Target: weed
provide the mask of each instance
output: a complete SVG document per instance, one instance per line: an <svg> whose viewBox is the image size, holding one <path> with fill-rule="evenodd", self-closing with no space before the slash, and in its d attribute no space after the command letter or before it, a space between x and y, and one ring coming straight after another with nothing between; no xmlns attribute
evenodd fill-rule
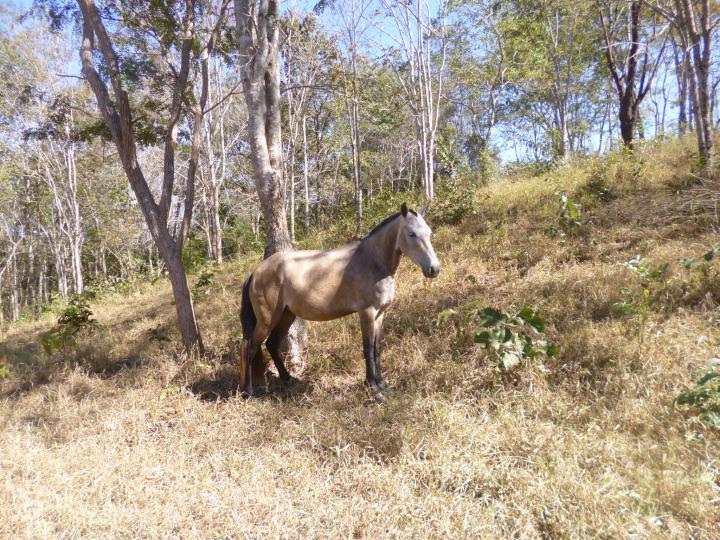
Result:
<svg viewBox="0 0 720 540"><path fill-rule="evenodd" d="M208 294L209 292L208 288L214 283L214 271L209 268L203 268L200 272L197 280L191 291L194 300L197 300L201 294Z"/></svg>
<svg viewBox="0 0 720 540"><path fill-rule="evenodd" d="M664 278L667 272L668 264L653 268L649 259L637 255L637 256L620 264L640 277L641 290L639 294L627 287L619 289L626 299L613 304L612 309L617 312L636 316L639 343L643 344L653 295L653 285L658 283L666 285Z"/></svg>
<svg viewBox="0 0 720 540"><path fill-rule="evenodd" d="M84 332L90 333L97 328L97 321L92 318L93 314L86 299L81 295L75 295L69 300L68 304L59 316L57 324L47 332L42 335L41 342L43 348L47 354L53 354L54 352L62 350L65 355L70 349L75 347L78 335Z"/></svg>
<svg viewBox="0 0 720 540"><path fill-rule="evenodd" d="M507 313L491 307L487 307L478 310L478 301L472 301L464 306L458 311L451 309L445 310L438 315L438 325L443 325L453 317L458 317L466 324L470 323L474 336L474 342L483 348L492 349L497 355L500 369L509 370L519 365L523 359L532 359L540 353L550 356L557 354L558 350L555 344L544 339L533 339L531 332L541 337L545 329L545 323L539 312L526 306L514 314Z"/></svg>
<svg viewBox="0 0 720 540"><path fill-rule="evenodd" d="M716 358L708 362L708 369L702 371L697 374L697 379L694 386L682 392L675 398L674 403L676 407L681 406L686 406L695 413L704 421L716 428L720 428L720 373L717 369L720 364L720 359Z"/></svg>
<svg viewBox="0 0 720 540"><path fill-rule="evenodd" d="M557 236L564 237L568 235L574 235L579 232L582 224L580 220L581 218L581 205L571 198L564 192L558 192L559 200L559 205L556 216L555 222L550 228L550 232L551 236Z"/></svg>

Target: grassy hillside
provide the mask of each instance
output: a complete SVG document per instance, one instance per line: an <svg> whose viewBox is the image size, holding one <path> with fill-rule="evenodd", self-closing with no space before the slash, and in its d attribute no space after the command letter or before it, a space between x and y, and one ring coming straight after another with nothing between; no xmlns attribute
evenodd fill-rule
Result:
<svg viewBox="0 0 720 540"><path fill-rule="evenodd" d="M697 257L719 245L714 205L692 175L692 155L682 143L641 149L634 158L615 155L534 174L521 170L437 205L429 222L437 224L434 243L444 267L439 279L427 281L407 259L401 265L397 298L387 318L383 363L387 379L399 389L397 397L384 404L372 403L362 381L364 372L358 323L354 317L309 325L308 367L301 377L306 384L292 393L245 401L235 395L238 373L231 351L239 333L240 284L258 256L227 263L199 293L198 313L210 355L200 362L179 355L168 283L144 286L126 296L109 296L91 305L101 328L81 341L69 360L42 353L39 335L54 323L51 317L10 327L0 348L10 374L0 385L0 537L90 536L279 537L688 538L720 538L720 433L694 412L673 406L674 397L693 385L697 370L718 355L720 284L714 260L688 269L678 261ZM460 313L471 302L508 311L526 306L541 308L548 338L558 344L559 355L528 360L512 370L500 370L495 353L473 344L474 323L455 317L439 325L438 314L451 308ZM620 263L642 255L640 274ZM332 230L306 244L330 246Z"/></svg>

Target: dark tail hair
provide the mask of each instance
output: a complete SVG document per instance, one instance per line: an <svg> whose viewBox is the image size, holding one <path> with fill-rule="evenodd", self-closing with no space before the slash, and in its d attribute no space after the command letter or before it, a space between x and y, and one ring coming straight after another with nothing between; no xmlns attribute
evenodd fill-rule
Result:
<svg viewBox="0 0 720 540"><path fill-rule="evenodd" d="M257 323L257 319L250 300L250 288L253 277L252 273L245 282L243 286L241 304L240 314L244 340L249 341L251 338Z"/></svg>

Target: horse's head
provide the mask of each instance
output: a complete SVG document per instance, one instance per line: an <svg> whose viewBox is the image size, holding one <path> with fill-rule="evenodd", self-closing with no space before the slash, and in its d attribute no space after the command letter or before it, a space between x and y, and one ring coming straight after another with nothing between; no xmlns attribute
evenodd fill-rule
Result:
<svg viewBox="0 0 720 540"><path fill-rule="evenodd" d="M407 204L403 203L401 207L401 218L402 222L398 236L398 246L401 252L406 255L417 265L421 268L425 277L434 278L438 276L441 266L431 242L432 231L423 218L424 208L417 212L408 209Z"/></svg>

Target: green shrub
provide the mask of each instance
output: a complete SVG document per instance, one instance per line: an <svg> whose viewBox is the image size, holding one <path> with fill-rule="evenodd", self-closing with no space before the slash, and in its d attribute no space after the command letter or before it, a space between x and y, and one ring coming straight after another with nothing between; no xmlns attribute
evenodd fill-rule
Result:
<svg viewBox="0 0 720 540"><path fill-rule="evenodd" d="M709 369L703 370L697 374L697 379L694 386L682 392L675 399L673 404L677 407L686 407L700 417L700 419L717 428L720 428L720 374L717 370L718 365L720 365L720 359L713 359L708 364Z"/></svg>
<svg viewBox="0 0 720 540"><path fill-rule="evenodd" d="M432 225L453 225L459 223L469 216L477 214L477 210L475 206L474 191L472 188L463 186L456 186L453 188L446 187L439 189L429 209L428 218Z"/></svg>
<svg viewBox="0 0 720 540"><path fill-rule="evenodd" d="M208 294L209 290L208 289L214 282L214 277L215 275L212 266L206 266L201 268L196 282L191 291L194 300L196 300L203 294Z"/></svg>
<svg viewBox="0 0 720 540"><path fill-rule="evenodd" d="M660 297L667 284L665 277L667 273L668 264L657 267L652 265L649 259L637 255L637 256L620 264L640 278L641 291L638 293L624 286L620 291L626 299L612 304L611 309L617 313L632 315L637 322L639 342L643 344L650 309L653 298Z"/></svg>
<svg viewBox="0 0 720 540"><path fill-rule="evenodd" d="M557 345L544 339L545 321L538 311L526 306L515 313L507 313L491 307L479 308L479 301L471 301L458 310L446 309L439 314L437 321L438 326L446 325L449 321L454 320L461 325L461 338L465 335L467 327L474 334L473 341L482 348L491 349L498 360L498 366L504 370L509 370L519 365L523 359L531 359L540 354L554 356L558 353Z"/></svg>
<svg viewBox="0 0 720 540"><path fill-rule="evenodd" d="M98 327L97 321L92 318L92 312L85 297L81 295L75 295L69 300L68 304L60 314L57 324L47 332L42 335L41 342L43 348L48 355L61 350L66 354L68 350L75 347L78 336L82 333L90 333Z"/></svg>

